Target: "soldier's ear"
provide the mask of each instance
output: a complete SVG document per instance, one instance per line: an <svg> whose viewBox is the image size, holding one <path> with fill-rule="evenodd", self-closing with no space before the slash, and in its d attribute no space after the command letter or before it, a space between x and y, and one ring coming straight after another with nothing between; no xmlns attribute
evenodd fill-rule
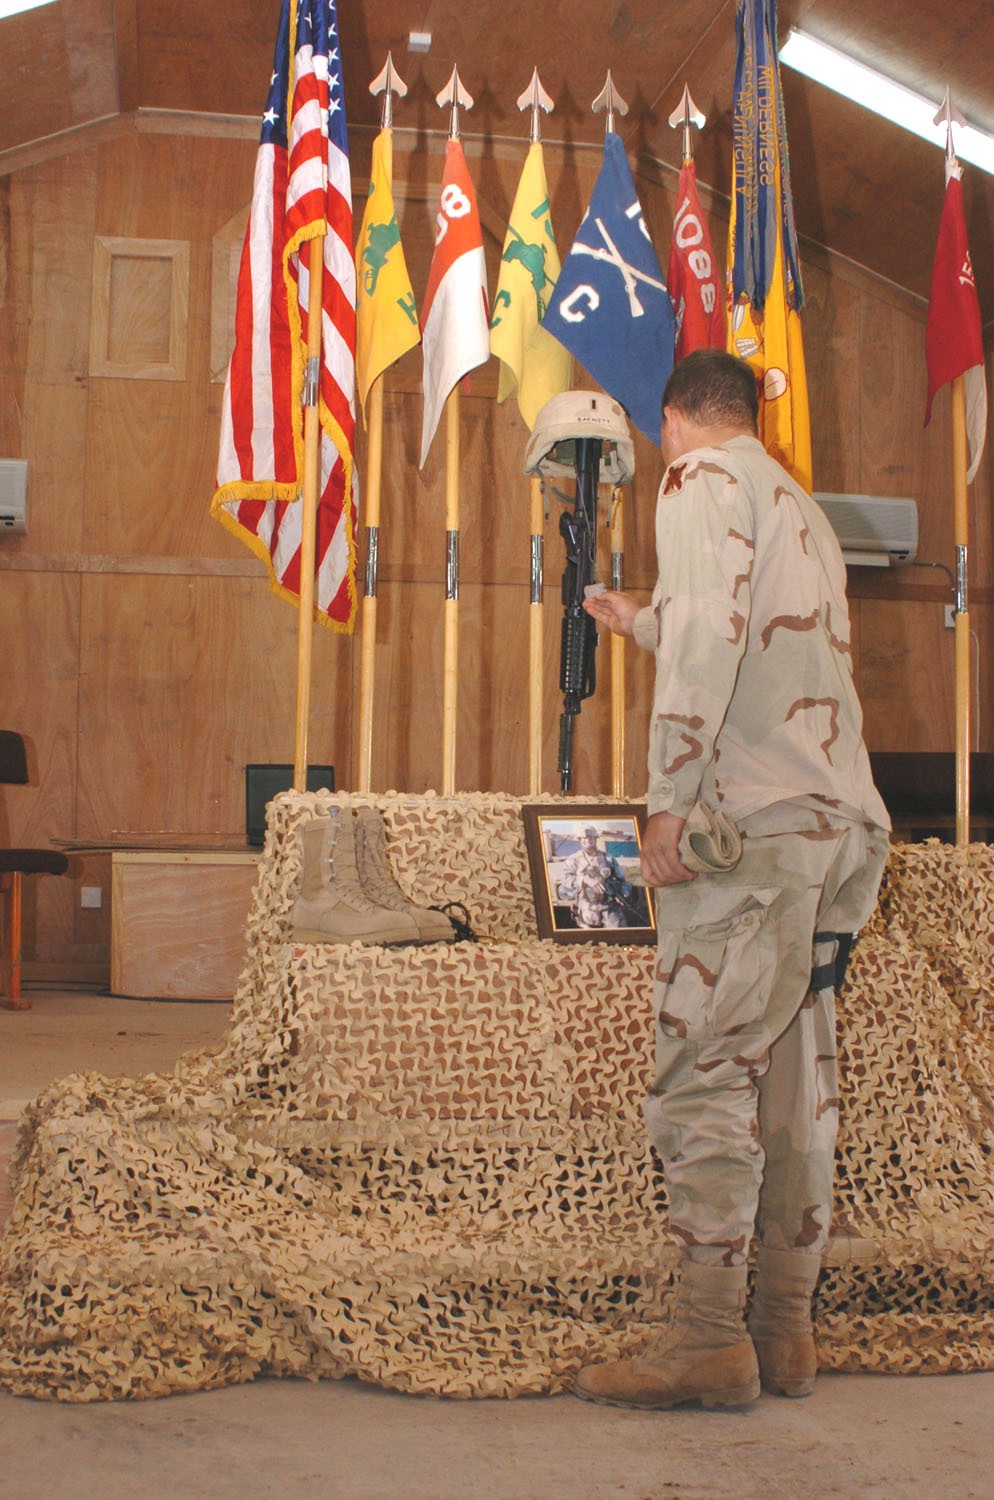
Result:
<svg viewBox="0 0 994 1500"><path fill-rule="evenodd" d="M661 447L665 461L670 462L679 454L679 437L680 429L679 412L671 406L664 406L662 412L661 439Z"/></svg>

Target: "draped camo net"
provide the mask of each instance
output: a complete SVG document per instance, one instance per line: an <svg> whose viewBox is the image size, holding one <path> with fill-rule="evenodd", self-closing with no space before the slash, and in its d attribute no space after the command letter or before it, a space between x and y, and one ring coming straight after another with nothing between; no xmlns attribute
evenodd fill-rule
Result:
<svg viewBox="0 0 994 1500"><path fill-rule="evenodd" d="M221 1046L182 1058L174 1074L119 1080L78 1073L49 1088L25 1113L12 1169L16 1204L0 1249L0 1383L15 1392L70 1401L150 1396L247 1380L258 1374L362 1378L391 1388L464 1397L561 1390L581 1362L635 1351L666 1312L677 1249L666 1232L664 1183L642 1132L641 1103L650 1049L651 948L537 940L519 799L475 794L454 799L290 793L275 800L249 920L247 960ZM994 849L935 843L895 847L878 911L857 945L839 1021L844 1090L837 1221L817 1299L823 1368L916 1372L994 1368L994 1297L990 1285L992 1217ZM333 806L379 807L397 880L421 904L463 899L482 942L400 949L293 945L289 917L300 876L299 824Z"/></svg>

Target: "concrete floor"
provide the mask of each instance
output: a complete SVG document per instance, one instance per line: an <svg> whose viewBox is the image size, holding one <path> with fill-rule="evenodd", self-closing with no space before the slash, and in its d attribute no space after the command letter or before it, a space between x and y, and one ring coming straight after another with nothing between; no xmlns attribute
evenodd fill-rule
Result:
<svg viewBox="0 0 994 1500"><path fill-rule="evenodd" d="M65 1406L0 1394L0 1500L252 1500L304 1500L679 1500L989 1500L994 1493L994 1438L991 1433L994 1374L941 1377L823 1376L809 1401L764 1398L748 1411L641 1414L589 1406L569 1397L452 1403L400 1395L350 1381L315 1384L272 1381L153 1402ZM133 1076L168 1068L181 1052L212 1043L227 1022L227 1005L144 1001L37 991L31 1013L0 1012L0 1165L5 1162L19 1108L50 1081L80 1068Z"/></svg>

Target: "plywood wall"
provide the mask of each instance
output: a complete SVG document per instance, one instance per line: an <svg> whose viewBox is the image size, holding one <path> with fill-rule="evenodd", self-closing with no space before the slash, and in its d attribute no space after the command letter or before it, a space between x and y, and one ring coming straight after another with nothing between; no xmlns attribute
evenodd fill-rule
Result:
<svg viewBox="0 0 994 1500"><path fill-rule="evenodd" d="M1 723L28 735L37 779L31 788L4 792L5 831L18 840L238 842L244 835L243 767L247 761L293 761L297 614L270 593L261 564L210 517L221 393L217 373L231 315L226 281L249 201L255 150L251 140L143 131L125 121L116 133L0 177L0 455L29 460L29 535L0 542ZM947 398L940 398L930 430L922 430L924 308L844 262L807 253L805 330L812 398L816 489L914 496L921 511L921 559L952 565ZM457 777L459 787L527 791L528 495L521 464L527 432L513 402L497 406L494 365L472 375L463 404L461 647ZM387 377L373 786L422 792L440 783L444 485L443 438L419 472L420 356L411 353ZM850 575L857 667L871 748L953 748L952 633L943 629L942 604L952 597L941 569L918 568L887 576ZM109 961L109 856L93 849L73 855L71 879L34 883L26 915L27 956L40 972L99 974ZM357 639L316 632L309 759L334 764L339 786L353 785L359 656ZM442 145L399 134L395 145L398 211L416 294L426 285ZM986 671L991 632L992 574L988 463L984 461L971 554L971 617L978 644L978 749L994 744ZM482 205L491 289L522 153L510 145L486 149L466 142ZM545 789L556 789L561 548L555 500L546 526ZM626 498L626 582L647 592L653 583L652 518L659 452L637 436L637 477ZM585 706L576 732L576 792L611 790L607 650L597 699ZM556 235L565 251L598 170L597 153L547 150ZM628 657L627 789L642 792L652 662L632 648ZM673 207L673 177L644 170L639 177L647 218L664 261ZM352 143L358 205L365 189L369 140ZM80 910L80 886L102 886L104 909ZM715 244L724 245L723 206L712 205Z"/></svg>

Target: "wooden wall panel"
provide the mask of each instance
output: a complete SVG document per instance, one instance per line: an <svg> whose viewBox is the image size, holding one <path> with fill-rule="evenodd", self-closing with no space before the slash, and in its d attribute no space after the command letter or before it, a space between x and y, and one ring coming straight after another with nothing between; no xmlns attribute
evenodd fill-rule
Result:
<svg viewBox="0 0 994 1500"><path fill-rule="evenodd" d="M219 391L204 378L184 383L111 380L91 380L86 456L85 548L89 553L129 558L227 558L243 569L253 555L209 515L215 484L219 418Z"/></svg>
<svg viewBox="0 0 994 1500"><path fill-rule="evenodd" d="M244 836L244 764L258 761L293 762L294 743L297 615L259 579L99 574L83 580L79 677L79 836L123 840L129 835ZM350 759L350 640L316 630L309 746L312 761L333 764L347 785Z"/></svg>
<svg viewBox="0 0 994 1500"><path fill-rule="evenodd" d="M863 701L865 738L872 749L882 751L903 751L912 748L923 751L950 750L955 743L953 631L944 629L941 610L934 605L887 600L864 600L860 602L860 689Z"/></svg>
<svg viewBox="0 0 994 1500"><path fill-rule="evenodd" d="M460 679L457 738L457 787L523 793L528 791L528 681L529 591L526 585L468 583L460 591ZM385 583L379 592L373 737L372 788L425 791L441 785L443 589L441 581ZM557 756L562 695L559 690L562 548L554 515L545 536L543 790L558 793ZM611 789L610 698L610 648L604 636L595 656L598 683L595 695L584 703L575 730L575 791L590 794ZM626 785L630 795L643 794L646 786L646 749L653 669L652 656L628 642L626 656ZM609 568L607 534L601 528L599 566L603 576ZM358 652L353 667L353 693L358 694Z"/></svg>
<svg viewBox="0 0 994 1500"><path fill-rule="evenodd" d="M927 481L933 462L942 462L942 454L934 452L942 437L940 428L926 432L922 425L926 395L923 321L870 294L861 298L861 333L857 371L859 394L859 487L862 493L883 496L910 496L919 502L921 550L929 554L949 544L945 519L929 504Z"/></svg>
<svg viewBox="0 0 994 1500"><path fill-rule="evenodd" d="M79 580L70 574L27 572L8 572L0 589L0 639L4 644L3 668L0 677L0 727L21 732L27 740L30 785L0 788L0 839L29 847L45 847L52 838L72 838L75 833L75 797L78 739L76 689L79 642ZM67 877L30 879L25 882L23 950L27 961L71 950L81 872L73 862Z"/></svg>
<svg viewBox="0 0 994 1500"><path fill-rule="evenodd" d="M456 742L456 787L461 790L502 790L520 793L527 788L527 717L528 589L506 585L470 583L461 587L459 618L459 685ZM398 789L419 792L440 788L442 773L442 708L443 590L437 583L385 584L379 595L377 642L377 688L374 706L372 785L375 789Z"/></svg>
<svg viewBox="0 0 994 1500"><path fill-rule="evenodd" d="M28 459L28 535L4 540L3 557L14 558L78 549L81 544L84 476L83 466L88 398L86 379L95 174L92 162L60 158L10 181L6 249L8 267L6 313L0 324L0 363L5 397L3 422L4 455Z"/></svg>
<svg viewBox="0 0 994 1500"><path fill-rule="evenodd" d="M187 241L140 239L116 236L97 236L94 245L94 264L91 309L90 375L125 378L185 380L189 297L189 246Z"/></svg>
<svg viewBox="0 0 994 1500"><path fill-rule="evenodd" d="M6 18L4 28L4 70L7 78L31 79L32 87L6 90L8 102L0 122L0 149L68 127L74 122L71 62L65 44L65 15L67 8L63 6L47 6L38 10ZM45 66L39 67L39 58L44 58Z"/></svg>
<svg viewBox="0 0 994 1500"><path fill-rule="evenodd" d="M79 579L64 573L9 572L0 589L0 638L4 642L0 727L19 731L28 738L30 786L3 791L10 821L2 833L15 842L44 844L51 836L71 836L74 831L74 794L77 740L76 689L79 642Z"/></svg>
<svg viewBox="0 0 994 1500"><path fill-rule="evenodd" d="M228 141L136 137L101 147L97 222L109 232L125 228L134 235L184 237L190 244L190 294L187 327L187 375L183 383L91 379L91 415L87 450L86 549L116 556L198 556L225 559L242 571L251 563L251 553L208 515L214 488L222 390L211 382L212 239L250 199L254 150L247 144ZM155 192L156 179L174 184L170 193Z"/></svg>
<svg viewBox="0 0 994 1500"><path fill-rule="evenodd" d="M859 367L860 313L861 301L859 289L819 265L805 264L803 271L805 303L802 315L811 418L813 483L815 490L831 493L854 493L860 488L860 386L851 376Z"/></svg>

